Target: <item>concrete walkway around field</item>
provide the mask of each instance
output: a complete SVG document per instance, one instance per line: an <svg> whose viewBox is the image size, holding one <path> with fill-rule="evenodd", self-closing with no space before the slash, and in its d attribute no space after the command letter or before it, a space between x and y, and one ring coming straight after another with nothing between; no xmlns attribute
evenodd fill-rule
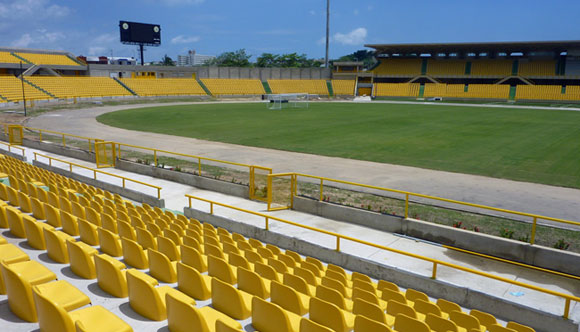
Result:
<svg viewBox="0 0 580 332"><path fill-rule="evenodd" d="M573 295L580 294L580 282L575 280L517 266L474 256L446 249L438 245L343 222L336 221L291 210L285 210L269 213L273 216L350 236L386 246L480 270L510 279ZM503 299L555 314L561 315L564 308L564 300L556 297L465 272L461 272L447 267L438 267L438 279L453 284L484 292ZM106 169L106 171L162 187L161 195L169 209L180 211L188 204L185 193L253 211L266 212L266 204L237 197L230 196L164 180L114 169ZM341 251L379 263L426 276L431 276L432 264L419 260L356 243L345 241L341 242ZM271 231L298 238L330 248L335 247L336 238L282 223L271 221L270 226ZM259 227L265 227L263 218L226 208L215 206L214 214ZM94 167L94 164L37 150L26 148L27 160L33 160L33 151L90 167ZM570 319L580 321L580 304L572 302ZM209 213L209 203L194 200L192 207ZM78 168L73 172L89 176L93 176L91 171ZM69 170L65 164L54 163L54 166ZM113 179L110 183L119 183ZM102 180L109 182L106 178Z"/></svg>
<svg viewBox="0 0 580 332"><path fill-rule="evenodd" d="M172 104L162 104L107 106L76 110L65 110L46 113L27 121L27 126L149 147L219 159L269 167L273 168L274 173L289 172L297 172L402 190L506 209L577 221L580 220L580 190L546 185L434 170L333 157L329 157L261 148L243 146L168 135L133 131L106 126L97 122L94 117L105 113L120 110L153 106L163 106L196 103L176 103ZM564 110L554 107L534 107L543 109ZM394 103L391 101L377 101L381 103ZM469 106L479 107L483 105L474 104ZM494 105L507 108L512 106ZM530 218L522 219L529 222ZM551 222L539 221L547 224Z"/></svg>

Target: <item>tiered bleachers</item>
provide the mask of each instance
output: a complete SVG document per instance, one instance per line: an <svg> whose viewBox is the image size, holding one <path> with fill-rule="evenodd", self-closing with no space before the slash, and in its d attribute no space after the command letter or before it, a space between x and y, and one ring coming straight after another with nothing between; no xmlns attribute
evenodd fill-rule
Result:
<svg viewBox="0 0 580 332"><path fill-rule="evenodd" d="M405 83L377 83L374 90L375 96L379 97L383 96L388 97L418 97L419 93L420 84L412 83L411 84Z"/></svg>
<svg viewBox="0 0 580 332"><path fill-rule="evenodd" d="M19 63L21 60L15 57L9 52L0 52L0 63Z"/></svg>
<svg viewBox="0 0 580 332"><path fill-rule="evenodd" d="M350 273L339 267L234 233L199 221L146 205L136 205L106 191L92 187L8 157L0 157L0 179L9 184L0 183L0 228L8 228L13 237L27 239L27 246L46 252L48 259L70 269L77 279L96 279L96 285L112 298L128 298L129 307L141 316L138 320L167 321L171 331L243 331L239 320L251 319L253 328L262 332L351 331L391 331L406 332L461 331L503 331L494 316L477 310L465 311L455 303L442 299L432 300L426 294L409 288L403 291L394 283L383 280L376 281L361 273ZM89 303L88 297L65 280L55 281L56 276L41 263L30 259L23 251L13 244L0 244L0 261L4 261L3 274L8 277L0 280L0 291L7 293L10 310L21 319L33 321L36 313L41 330L73 332L76 321L78 331L132 331L118 316L99 306L77 309ZM534 331L510 321L506 327L521 331ZM211 300L211 306L198 307L195 302ZM176 289L159 283L177 283ZM14 276L9 271L20 271L20 275ZM0 237L0 243L7 241Z"/></svg>
<svg viewBox="0 0 580 332"><path fill-rule="evenodd" d="M1 96L7 99L7 101L19 101L23 100L22 91L22 84L21 80L15 77L11 76L0 76L0 96ZM24 93L27 100L42 100L51 99L52 97L25 82L24 85Z"/></svg>
<svg viewBox="0 0 580 332"><path fill-rule="evenodd" d="M421 73L422 59L380 59L380 64L373 70L376 75L402 75L411 76L420 75Z"/></svg>
<svg viewBox="0 0 580 332"><path fill-rule="evenodd" d="M354 95L355 90L354 92L356 82L353 80L333 80L331 81L334 94L335 95L350 95L350 96Z"/></svg>
<svg viewBox="0 0 580 332"><path fill-rule="evenodd" d="M271 89L274 94L291 93L305 93L321 95L327 95L329 94L327 85L325 80L268 80L268 83Z"/></svg>
<svg viewBox="0 0 580 332"><path fill-rule="evenodd" d="M456 60L434 59L429 59L427 66L427 75L438 76L452 76L465 75L466 60Z"/></svg>
<svg viewBox="0 0 580 332"><path fill-rule="evenodd" d="M64 77L42 76L30 76L25 79L47 91L58 98L68 98L81 97L85 98L111 96L127 96L132 94L113 79L106 77Z"/></svg>
<svg viewBox="0 0 580 332"><path fill-rule="evenodd" d="M30 62L34 64L41 65L60 65L75 66L79 66L79 63L78 63L67 56L62 54L52 54L30 53L20 53L14 53L22 58L23 58Z"/></svg>
<svg viewBox="0 0 580 332"><path fill-rule="evenodd" d="M464 84L425 84L424 97L437 97L460 98L470 98L493 99L508 99L509 97L510 86L508 85L473 84L468 85L467 92Z"/></svg>
<svg viewBox="0 0 580 332"><path fill-rule="evenodd" d="M136 78L123 78L121 81L140 96L158 96L181 95L207 95L203 89L195 79L179 78L166 78L158 79Z"/></svg>
<svg viewBox="0 0 580 332"><path fill-rule="evenodd" d="M518 74L521 76L551 76L555 75L556 69L556 61L552 60L544 60L524 61L520 60L519 65Z"/></svg>
<svg viewBox="0 0 580 332"><path fill-rule="evenodd" d="M471 75L476 76L500 76L504 77L506 76L510 76L512 73L513 60L505 60L497 59L495 60L471 60Z"/></svg>
<svg viewBox="0 0 580 332"><path fill-rule="evenodd" d="M516 100L522 99L539 100L565 100L569 88L573 92L574 89L571 87L567 87L566 94L562 94L562 87L559 85L518 85L516 89ZM572 92L570 95L574 95Z"/></svg>
<svg viewBox="0 0 580 332"><path fill-rule="evenodd" d="M215 96L224 95L260 95L265 94L265 90L261 81L257 79L202 79L203 84L210 90L211 94Z"/></svg>

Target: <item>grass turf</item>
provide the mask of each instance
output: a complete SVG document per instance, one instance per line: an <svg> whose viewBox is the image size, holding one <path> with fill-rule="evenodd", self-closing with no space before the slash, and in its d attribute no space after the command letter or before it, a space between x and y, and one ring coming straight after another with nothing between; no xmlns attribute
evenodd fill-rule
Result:
<svg viewBox="0 0 580 332"><path fill-rule="evenodd" d="M559 110L515 109L436 105L325 103L311 103L309 109L267 110L265 104L215 104L151 107L107 113L97 117L98 121L115 127L245 145L419 167L570 187L580 188L580 112Z"/></svg>

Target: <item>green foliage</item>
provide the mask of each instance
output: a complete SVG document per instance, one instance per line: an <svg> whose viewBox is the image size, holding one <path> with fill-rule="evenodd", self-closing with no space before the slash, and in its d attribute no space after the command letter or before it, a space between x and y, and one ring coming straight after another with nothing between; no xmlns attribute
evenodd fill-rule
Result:
<svg viewBox="0 0 580 332"><path fill-rule="evenodd" d="M554 245L553 247L557 249L563 250L567 250L570 246L570 243L567 242L563 239L559 239Z"/></svg>
<svg viewBox="0 0 580 332"><path fill-rule="evenodd" d="M297 55L297 53L281 54L280 55L268 53L264 53L258 57L255 66L258 67L272 67L295 68L302 68L319 67L322 65L322 61L313 59L308 59L306 54Z"/></svg>
<svg viewBox="0 0 580 332"><path fill-rule="evenodd" d="M514 234L514 231L505 228L500 230L500 236L505 238L512 239Z"/></svg>
<svg viewBox="0 0 580 332"><path fill-rule="evenodd" d="M369 68L373 66L376 62L374 58L374 53L373 51L363 50L360 50L356 51L351 54L345 55L334 61L353 61L362 62L364 63L364 67L368 69Z"/></svg>
<svg viewBox="0 0 580 332"><path fill-rule="evenodd" d="M228 67L251 67L252 65L250 62L251 55L247 54L245 49L241 49L231 52L225 52L213 59L206 61L205 65L211 66Z"/></svg>
<svg viewBox="0 0 580 332"><path fill-rule="evenodd" d="M176 64L166 53L159 63L159 65L166 66L176 66Z"/></svg>
<svg viewBox="0 0 580 332"><path fill-rule="evenodd" d="M244 145L418 167L570 187L580 188L580 153L580 113L562 110L476 108L458 105L385 104L311 103L309 109L273 112L258 104L223 104L152 107L108 113L98 116L98 121L116 127Z"/></svg>

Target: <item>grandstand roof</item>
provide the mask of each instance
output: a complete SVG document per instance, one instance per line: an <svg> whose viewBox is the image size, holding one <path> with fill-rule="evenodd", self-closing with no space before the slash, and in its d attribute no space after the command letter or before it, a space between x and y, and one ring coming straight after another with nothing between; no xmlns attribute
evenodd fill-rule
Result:
<svg viewBox="0 0 580 332"><path fill-rule="evenodd" d="M525 53L534 52L563 52L571 50L580 50L580 40L572 41L538 41L516 42L486 42L464 43L426 43L404 44L365 44L365 47L374 48L378 54L408 54L415 53L419 54L434 53L467 53L471 52L475 53L488 52L504 52L508 53L519 52Z"/></svg>

